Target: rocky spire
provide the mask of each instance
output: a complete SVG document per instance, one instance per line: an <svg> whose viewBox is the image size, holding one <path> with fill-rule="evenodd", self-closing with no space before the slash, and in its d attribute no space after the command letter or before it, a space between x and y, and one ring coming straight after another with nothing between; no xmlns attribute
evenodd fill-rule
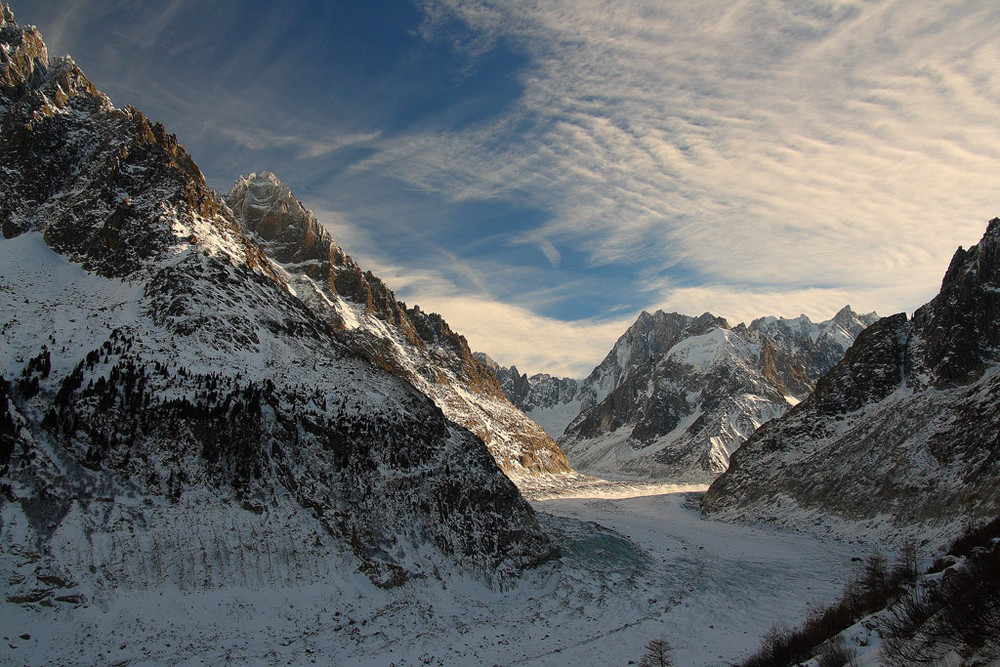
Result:
<svg viewBox="0 0 1000 667"><path fill-rule="evenodd" d="M967 250L958 247L943 279L940 293L927 304L916 311L913 318L914 336L907 354L907 371L910 384L917 387L927 384L940 388L970 383L982 375L987 365L1000 358L1000 271L1000 218L991 220L981 241Z"/></svg>
<svg viewBox="0 0 1000 667"><path fill-rule="evenodd" d="M9 5L3 8L3 21L0 25L0 76L0 92L5 96L17 96L40 74L44 73L48 65L48 55L46 47L39 32L34 26L22 27L18 26Z"/></svg>

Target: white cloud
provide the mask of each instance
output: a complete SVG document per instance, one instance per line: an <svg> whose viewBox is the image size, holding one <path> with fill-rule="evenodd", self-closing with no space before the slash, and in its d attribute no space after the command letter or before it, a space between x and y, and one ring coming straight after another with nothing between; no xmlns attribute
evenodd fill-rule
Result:
<svg viewBox="0 0 1000 667"><path fill-rule="evenodd" d="M436 11L463 18L482 40L511 39L532 57L521 77L525 94L506 114L462 131L394 137L355 170L385 172L423 192L454 202L501 200L545 209L550 219L524 235L557 267L563 255L555 246L586 253L593 265L626 264L638 269L649 306L696 314L710 310L735 322L769 314L827 319L848 302L858 310L911 311L935 293L955 246L975 243L1000 203L1000 47L994 37L1000 26L1000 8L976 2L925 3L896 0L867 3L835 0L678 2L447 0L435 4ZM556 322L489 299L485 291L457 295L414 282L406 290L422 305L433 302L459 330L481 339L487 352L516 359L536 343L527 332L558 333ZM605 329L604 324L565 325L564 336ZM555 338L558 350L578 349Z"/></svg>
<svg viewBox="0 0 1000 667"><path fill-rule="evenodd" d="M453 329L465 336L473 349L485 352L503 365L517 365L520 371L527 373L546 372L558 376L583 378L601 361L628 326L633 323L634 317L608 321L589 320L570 322L540 316L524 308L495 301L480 299L473 296L449 296L445 294L422 293L420 304L422 309L442 313Z"/></svg>
<svg viewBox="0 0 1000 667"><path fill-rule="evenodd" d="M249 123L221 125L218 130L235 141L240 145L251 150L268 150L278 148L293 148L299 158L316 158L346 148L366 145L378 139L380 132L354 133L334 133L327 136L316 136L305 133L286 132L280 133L260 125Z"/></svg>
<svg viewBox="0 0 1000 667"><path fill-rule="evenodd" d="M684 302L692 312L710 309L689 299L699 291L678 290L667 280L655 281L658 267L683 267L734 303L751 291L770 297L753 301L792 310L831 309L863 297L880 310L912 309L933 293L956 245L974 243L1000 204L1000 135L1000 50L994 37L1000 26L1000 7L976 2L923 3L897 0L871 3L812 0L795 3L761 0L741 2L493 2L453 0L446 5L481 33L512 39L532 57L522 79L526 93L508 114L473 128L451 133L415 135L384 144L379 154L357 168L384 170L416 188L453 201L504 199L539 206L552 215L534 236L587 254L593 264L622 263L644 266L649 283L663 288L652 303Z"/></svg>
<svg viewBox="0 0 1000 667"><path fill-rule="evenodd" d="M540 250L547 258L553 268L557 268L561 259L561 254L557 248L551 242L546 239L542 239L538 241L538 246Z"/></svg>

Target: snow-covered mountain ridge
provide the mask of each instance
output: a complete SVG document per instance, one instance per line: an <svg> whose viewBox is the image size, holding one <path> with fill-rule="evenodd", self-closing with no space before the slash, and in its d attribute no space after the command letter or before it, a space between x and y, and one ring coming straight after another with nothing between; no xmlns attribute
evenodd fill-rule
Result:
<svg viewBox="0 0 1000 667"><path fill-rule="evenodd" d="M377 276L362 270L352 258L338 246L316 219L275 175L263 172L239 179L224 199L236 216L263 246L269 257L279 263L293 291L318 316L344 332L352 348L389 371L399 375L435 401L448 418L480 436L501 467L515 481L542 474L559 474L571 471L565 457L550 436L508 401L493 374L474 357L464 337L453 331L439 314L423 312L418 306L407 308Z"/></svg>
<svg viewBox="0 0 1000 667"><path fill-rule="evenodd" d="M51 63L36 29L19 27L7 8L0 26L0 214L0 330L0 575L8 601L48 605L167 584L189 589L331 576L357 569L383 587L459 569L499 585L552 555L553 549L530 508L475 435L453 422L409 383L359 354L340 331L295 294L298 286L212 190L177 139L133 108L116 109L67 57Z"/></svg>
<svg viewBox="0 0 1000 667"><path fill-rule="evenodd" d="M816 380L839 360L859 332L878 318L876 314L858 315L848 305L828 321L813 323L804 315L794 319L766 317L732 327L726 320L707 313L697 317L665 312L642 313L590 375L582 380L522 375L514 368L492 367L509 398L533 418L555 429L565 429L558 441L574 467L586 473L618 479L657 479L681 482L709 482L727 467L730 454L764 422L780 415L809 394Z"/></svg>
<svg viewBox="0 0 1000 667"><path fill-rule="evenodd" d="M1000 219L993 219L979 244L956 252L942 282L940 293L908 318L903 313L884 318L860 334L841 362L818 382L813 395L782 418L764 426L734 454L729 470L713 483L704 500L705 512L727 519L767 520L797 526L821 522L850 521L871 530L936 531L947 537L955 533L963 519L996 516L1000 511L996 490L1000 477L998 433L1000 429L1000 244Z"/></svg>

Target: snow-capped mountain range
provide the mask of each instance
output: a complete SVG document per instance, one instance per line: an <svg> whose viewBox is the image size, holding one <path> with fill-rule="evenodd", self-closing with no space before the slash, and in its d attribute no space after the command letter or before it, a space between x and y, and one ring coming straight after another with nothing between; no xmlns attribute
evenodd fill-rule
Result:
<svg viewBox="0 0 1000 667"><path fill-rule="evenodd" d="M730 454L764 422L781 415L809 394L816 380L839 360L858 334L878 317L874 313L858 315L848 305L828 321L814 323L804 315L794 319L764 317L732 328L725 319L706 313L698 317L662 312L642 313L590 375L581 381L544 375L527 376L493 363L492 368L511 401L552 432L576 469L586 473L616 479L654 479L681 482L710 481L727 468Z"/></svg>
<svg viewBox="0 0 1000 667"><path fill-rule="evenodd" d="M503 392L510 402L516 406L554 438L558 438L564 432L565 428L580 412L580 381L572 378L561 378L542 373L529 377L518 370L516 366L503 367L485 353L475 352L474 356L495 375Z"/></svg>
<svg viewBox="0 0 1000 667"><path fill-rule="evenodd" d="M1000 478L1000 401L1000 226L1000 219L993 219L979 244L956 252L942 282L940 293L908 319L905 313L883 318L861 334L842 360L818 382L813 394L781 419L762 426L733 456L729 470L713 483L704 499L704 510L713 517L771 521L796 526L850 522L876 532L892 528L955 535L959 522L1000 514L997 489Z"/></svg>
<svg viewBox="0 0 1000 667"><path fill-rule="evenodd" d="M862 553L894 536L920 536L929 555L967 521L1000 514L1000 219L992 220L980 244L956 253L937 297L914 314L880 319L845 308L827 322L766 317L734 327L712 314L643 313L586 379L527 376L475 354L441 317L401 303L378 277L358 266L276 176L264 172L241 178L224 198L213 191L176 137L132 107L116 108L68 57L50 62L40 34L0 13L0 554L0 664L360 663L399 664L612 664L639 650L654 635L675 637L678 663L731 665L774 623L789 623L839 588ZM585 470L639 482L608 482L574 474L558 446L505 397L551 429ZM997 608L996 578L983 577L984 609ZM698 492L728 464L703 499L704 517L693 511ZM535 494L530 505L512 480ZM652 478L695 484L643 483Z"/></svg>
<svg viewBox="0 0 1000 667"><path fill-rule="evenodd" d="M378 356L341 330L348 316L362 321L371 314L312 285L335 247L315 224L269 239L265 220L284 218L246 198L238 208L245 215L265 211L254 232L207 184L198 168L175 137L131 107L115 108L68 57L50 62L38 30L17 26L9 9L4 9L0 34L0 208L0 330L0 573L10 602L73 604L114 591L155 587L244 586L361 570L383 587L456 569L498 583L552 556L553 548L528 505L476 435L453 421L407 380L412 372L431 372L431 359L453 362L461 347L440 318L406 315L428 352L419 365L404 351ZM477 393L462 376L452 391ZM412 365L392 373L383 367L390 361Z"/></svg>

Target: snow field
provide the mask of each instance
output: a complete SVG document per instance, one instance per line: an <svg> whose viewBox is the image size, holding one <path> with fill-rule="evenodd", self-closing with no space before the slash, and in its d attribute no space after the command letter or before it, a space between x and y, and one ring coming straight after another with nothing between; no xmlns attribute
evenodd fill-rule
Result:
<svg viewBox="0 0 1000 667"><path fill-rule="evenodd" d="M560 546L562 558L529 572L510 590L493 590L453 571L386 591L377 588L350 567L350 558L332 558L330 569L313 568L314 578L299 584L188 587L166 584L150 590L124 590L91 606L30 609L4 602L0 623L0 664L227 664L233 661L270 664L409 665L430 664L609 665L638 660L648 639L664 636L674 645L677 665L718 665L755 649L761 636L776 622L795 623L810 606L834 599L852 572L850 557L866 555L867 548L856 543L703 520L696 509L697 493L669 488L595 482L578 497L549 493L550 499L532 501L543 524Z"/></svg>

